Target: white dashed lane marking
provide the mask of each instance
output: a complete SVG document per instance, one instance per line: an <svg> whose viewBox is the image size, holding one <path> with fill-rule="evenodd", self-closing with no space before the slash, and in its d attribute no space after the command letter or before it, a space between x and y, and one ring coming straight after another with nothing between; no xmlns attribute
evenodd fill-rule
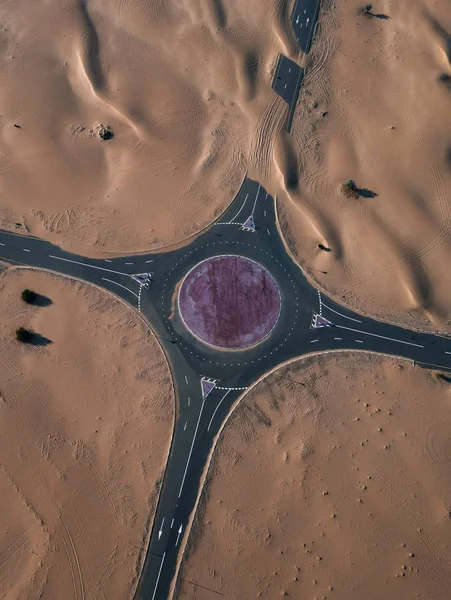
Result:
<svg viewBox="0 0 451 600"><path fill-rule="evenodd" d="M26 252L32 252L28 249L25 249L24 247L23 251Z"/></svg>
<svg viewBox="0 0 451 600"><path fill-rule="evenodd" d="M355 342L358 343L363 343L361 344L365 343L361 340L357 340L356 338Z"/></svg>

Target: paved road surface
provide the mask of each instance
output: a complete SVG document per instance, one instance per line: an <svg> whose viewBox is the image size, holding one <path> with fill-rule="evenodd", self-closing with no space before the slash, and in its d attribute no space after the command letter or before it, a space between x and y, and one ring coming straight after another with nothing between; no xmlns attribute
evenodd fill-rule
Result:
<svg viewBox="0 0 451 600"><path fill-rule="evenodd" d="M451 342L448 338L414 332L359 315L339 305L315 290L287 253L278 232L274 200L256 181L246 179L231 205L215 224L181 248L121 258L88 259L65 251L39 239L0 230L0 258L13 264L20 264L46 269L83 280L104 288L120 297L142 313L159 339L171 364L175 380L177 404L175 429L145 561L136 596L140 600L166 600L175 571L181 544L198 493L200 480L215 436L236 399L261 376L284 361L310 353L336 349L368 350L401 356L433 368L451 370ZM281 292L282 308L278 322L271 335L255 347L236 352L215 350L201 343L184 326L174 302L174 291L187 272L201 260L221 254L235 254L250 258L264 266L275 279ZM284 56L279 59L273 87L290 104L290 125L304 70ZM309 51L320 2L296 0L291 20L302 50ZM205 398L201 386L202 377L215 382L213 390Z"/></svg>
<svg viewBox="0 0 451 600"><path fill-rule="evenodd" d="M284 99L289 104L289 110L287 122L287 130L291 131L292 122L302 83L304 74L304 69L288 58L281 54L279 54L274 77L272 83L272 87L276 93Z"/></svg>
<svg viewBox="0 0 451 600"><path fill-rule="evenodd" d="M307 353L342 348L363 349L403 356L415 361L445 369L451 369L451 342L447 338L413 332L359 315L337 304L314 289L288 255L278 233L274 201L258 182L246 179L232 204L218 222L185 246L171 251L121 258L95 260L68 253L42 240L0 231L0 257L14 264L23 264L51 270L90 282L109 290L140 310L162 343L173 368L177 393L177 415L174 438L161 492L144 568L136 598L149 600L166 599L174 573L181 541L199 489L199 481L215 436L232 405L239 395L259 377L282 362ZM235 352L218 351L203 344L188 332L173 304L174 288L194 265L208 257L222 254L236 254L250 258L263 265L277 281L282 297L282 308L278 323L270 336L253 348ZM213 391L204 399L201 388L201 377L218 381ZM132 275L148 272L153 274L146 287L133 279ZM311 327L313 323L333 326Z"/></svg>
<svg viewBox="0 0 451 600"><path fill-rule="evenodd" d="M310 50L314 34L320 8L320 0L296 0L292 11L291 21L297 40L303 53L307 54Z"/></svg>

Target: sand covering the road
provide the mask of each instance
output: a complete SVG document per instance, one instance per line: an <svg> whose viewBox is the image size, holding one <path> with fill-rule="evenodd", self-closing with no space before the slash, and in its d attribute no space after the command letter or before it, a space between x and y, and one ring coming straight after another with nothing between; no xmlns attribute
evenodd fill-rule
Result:
<svg viewBox="0 0 451 600"><path fill-rule="evenodd" d="M293 133L280 154L281 174L288 190L283 196L283 221L289 242L304 266L328 272L309 271L328 290L364 312L416 326L450 330L451 305L449 265L451 259L451 119L451 8L448 0L378 0L373 3L373 18L358 14L364 3L358 0L323 0L318 37L308 61L309 67L294 120ZM343 196L340 187L350 177L362 190L362 195L355 199ZM329 254L317 248L318 242L333 249Z"/></svg>
<svg viewBox="0 0 451 600"><path fill-rule="evenodd" d="M30 232L87 254L136 251L165 246L198 231L227 207L246 171L279 197L284 232L290 246L311 276L347 303L372 314L422 327L449 328L450 298L449 292L451 159L450 154L451 52L450 48L451 18L448 0L377 0L372 18L361 15L362 1L322 0L319 26L310 57L300 57L289 19L294 1L188 0L184 2L153 0L48 0L44 3L23 0L1 4L0 173L0 226ZM279 51L308 67L291 135L284 132L287 105L269 87ZM340 190L341 183L349 178L376 197L345 198ZM115 138L103 142L96 133L99 124L110 126ZM333 249L328 253L318 249L318 242Z"/></svg>
<svg viewBox="0 0 451 600"><path fill-rule="evenodd" d="M282 24L286 11L283 2L233 2L190 0L184 2L153 0L49 0L42 2L25 0L3 2L0 8L1 33L0 144L0 172L2 176L0 226L25 231L27 227L34 234L92 255L100 250L126 252L149 249L175 242L197 231L225 209L237 191L245 173L248 156L258 152L263 173L269 167L275 130L283 124L285 106L269 87L270 73L286 37ZM100 123L111 128L115 138L104 142L95 134Z"/></svg>
<svg viewBox="0 0 451 600"><path fill-rule="evenodd" d="M354 353L307 358L280 369L253 389L233 413L218 442L182 565L177 599L206 600L216 596L210 589L229 599L256 598L333 598L344 600L412 599L447 600L451 581L451 550L449 543L451 504L451 483L449 478L451 414L450 384L405 361Z"/></svg>
<svg viewBox="0 0 451 600"><path fill-rule="evenodd" d="M170 376L163 354L143 323L122 303L90 286L51 275L26 271L12 271L2 275L0 283L0 491L1 495L0 594L2 598L80 599L117 600L129 598L143 554L172 434L173 400ZM14 331L20 325L29 326L53 343L46 346L24 347L15 342ZM20 291L28 286L53 300L53 305L28 307L20 299Z"/></svg>

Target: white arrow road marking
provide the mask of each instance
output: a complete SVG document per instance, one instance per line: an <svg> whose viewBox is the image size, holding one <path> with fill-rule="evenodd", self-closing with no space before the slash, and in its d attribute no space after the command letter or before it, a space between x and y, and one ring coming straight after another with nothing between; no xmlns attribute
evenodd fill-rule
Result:
<svg viewBox="0 0 451 600"><path fill-rule="evenodd" d="M199 425L202 414L204 407L205 403L203 400L201 407L196 427L191 446L184 473L178 497L180 498L183 488L187 472L191 457Z"/></svg>
<svg viewBox="0 0 451 600"><path fill-rule="evenodd" d="M152 597L152 600L154 600L156 595L158 585L162 569L165 558L165 553L166 555L165 551L162 558L162 560L158 574L154 590Z"/></svg>
<svg viewBox="0 0 451 600"><path fill-rule="evenodd" d="M177 547L180 535L181 535L182 531L182 525L180 525L180 527L178 531L177 539L175 545Z"/></svg>
<svg viewBox="0 0 451 600"><path fill-rule="evenodd" d="M163 529L165 518L163 518L162 521L159 532L158 533L158 539L159 541L163 532Z"/></svg>

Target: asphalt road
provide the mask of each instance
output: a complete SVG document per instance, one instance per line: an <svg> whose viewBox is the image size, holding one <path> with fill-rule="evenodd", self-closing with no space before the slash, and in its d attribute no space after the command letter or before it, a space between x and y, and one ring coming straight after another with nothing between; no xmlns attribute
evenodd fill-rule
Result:
<svg viewBox="0 0 451 600"><path fill-rule="evenodd" d="M287 122L287 130L291 131L292 122L302 83L304 74L304 69L288 58L281 54L279 54L272 85L275 92L287 102L289 106L289 110Z"/></svg>
<svg viewBox="0 0 451 600"><path fill-rule="evenodd" d="M232 204L214 225L182 247L171 251L111 259L95 260L68 253L42 240L0 231L0 257L8 262L47 269L87 281L113 292L142 313L160 340L170 362L177 392L176 421L171 450L163 482L145 564L136 597L148 600L165 599L175 572L181 541L198 493L199 483L215 436L233 404L242 392L265 373L284 361L313 352L344 348L373 351L402 356L434 368L451 369L451 339L414 332L359 315L339 305L314 289L287 253L278 232L274 200L256 181L246 179ZM204 345L184 327L174 301L174 292L186 273L196 264L206 258L223 254L236 254L250 258L262 264L276 280L282 295L282 308L278 323L270 336L255 347L240 351L220 351ZM216 386L205 400L202 395L201 377L216 380ZM151 278L146 287L133 279L132 274L151 273ZM325 327L312 327L312 321L332 325Z"/></svg>
<svg viewBox="0 0 451 600"><path fill-rule="evenodd" d="M320 4L321 0L296 0L293 9L291 17L292 26L301 49L303 53L307 54L310 50L314 34L320 8Z"/></svg>
<svg viewBox="0 0 451 600"><path fill-rule="evenodd" d="M173 438L145 560L136 595L139 600L163 600L167 598L179 556L181 543L196 501L200 482L214 439L236 399L261 376L283 362L309 353L340 349L367 350L400 356L434 368L451 370L451 342L448 338L410 331L357 314L321 294L313 287L287 253L278 231L274 200L256 181L246 179L231 205L218 221L182 246L164 251L118 258L90 259L69 252L36 238L0 230L0 258L11 263L46 269L95 284L119 296L143 315L160 341L170 363L176 390L176 418ZM271 334L257 346L242 351L222 351L205 346L185 328L178 312L175 292L186 273L201 260L220 254L235 254L253 259L265 267L275 279L281 292L282 307L278 322ZM303 69L287 58L280 56L272 86L290 105L288 124L289 128L303 76ZM292 22L301 50L309 52L319 9L319 0L297 0L292 13ZM201 384L202 377L215 381L215 388L204 399Z"/></svg>

